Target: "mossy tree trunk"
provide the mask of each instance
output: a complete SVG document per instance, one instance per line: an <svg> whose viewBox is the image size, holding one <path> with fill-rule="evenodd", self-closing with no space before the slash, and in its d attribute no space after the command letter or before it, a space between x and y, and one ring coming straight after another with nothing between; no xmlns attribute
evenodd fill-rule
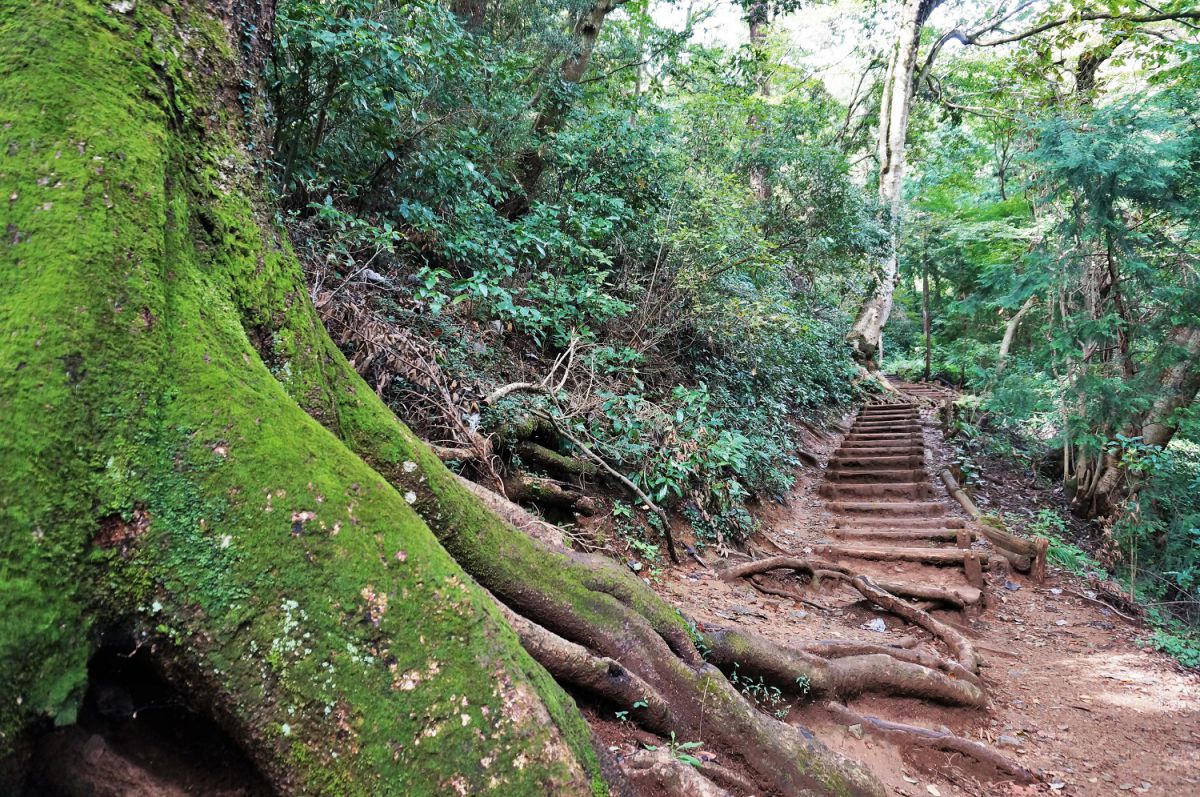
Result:
<svg viewBox="0 0 1200 797"><path fill-rule="evenodd" d="M575 794L605 790L586 726L571 700L523 648L493 601L607 662L609 681L626 669L670 706L670 729L734 751L768 794L880 794L880 788L862 769L825 749L806 732L772 720L747 703L699 653L686 621L626 571L606 561L547 548L500 520L397 420L348 365L317 320L295 259L269 221L261 194L258 70L269 42L271 6L237 0L207 4L164 0L20 0L0 8L0 179L7 219L0 266L7 278L0 305L0 404L8 429L0 439L0 670L0 754L16 749L38 720L72 721L101 632L118 627L152 649L164 673L225 727L282 794Z"/></svg>
<svg viewBox="0 0 1200 797"><path fill-rule="evenodd" d="M271 20L245 7L167 1L28 0L4 4L0 17L0 177L5 199L0 354L0 507L4 550L0 591L0 747L10 751L39 717L70 722L86 681L86 664L101 631L119 624L157 648L164 670L223 723L282 793L322 793L591 793L598 771L586 727L569 699L523 650L491 601L440 546L405 497L331 433L376 407L371 392L351 374L311 311L296 262L263 219L254 148L258 96L251 72Z"/></svg>

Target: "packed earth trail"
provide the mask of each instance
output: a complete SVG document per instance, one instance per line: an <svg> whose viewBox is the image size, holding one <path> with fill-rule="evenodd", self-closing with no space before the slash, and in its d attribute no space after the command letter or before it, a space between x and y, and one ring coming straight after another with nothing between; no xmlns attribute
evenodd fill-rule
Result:
<svg viewBox="0 0 1200 797"><path fill-rule="evenodd" d="M764 508L762 532L750 543L755 560L775 559L781 567L746 578L727 578L750 564L734 552L710 569L690 564L673 569L658 587L704 630L732 627L792 648L839 645L850 651L872 646L906 657L976 658L986 704L978 708L874 692L837 702L788 698L747 679L742 690L764 709L813 730L828 747L864 762L894 795L1200 795L1200 677L1141 644L1148 630L1104 606L1083 580L1052 567L1043 584L1030 576L1030 562L990 544L988 529L966 514L935 475L953 459L939 428L938 405L948 392L937 386L899 383L900 400L863 406L839 440L811 438L804 442L826 462L823 476L803 474L786 505ZM869 601L840 573L855 575L904 599L896 614ZM629 739L606 733L618 758L632 750ZM690 752L720 761L722 752L700 746ZM800 562L816 565L809 573L786 565Z"/></svg>

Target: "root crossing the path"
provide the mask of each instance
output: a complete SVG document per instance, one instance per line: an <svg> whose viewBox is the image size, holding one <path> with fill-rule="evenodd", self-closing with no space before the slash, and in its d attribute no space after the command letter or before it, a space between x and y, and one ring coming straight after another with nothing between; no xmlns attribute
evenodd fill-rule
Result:
<svg viewBox="0 0 1200 797"><path fill-rule="evenodd" d="M1200 682L1132 644L1134 630L1102 607L1075 597L1081 586L1034 587L1042 569L1037 542L986 526L950 491L940 473L951 461L936 424L945 388L900 385L900 396L861 408L836 447L816 452L829 463L819 480L802 480L787 507L765 512L765 538L758 548L775 555L731 563L711 562L715 569L677 568L664 588L695 621L705 658L764 709L810 728L828 747L865 763L891 794L1014 795L1038 792L1108 795L1127 782L1136 790L1158 778L1189 794L1200 759L1186 725L1200 727ZM1125 692L1150 683L1170 710L1130 708ZM1129 726L1153 728L1176 757L1163 761L1149 738L1133 738ZM1044 576L1061 584L1065 576L1050 569Z"/></svg>

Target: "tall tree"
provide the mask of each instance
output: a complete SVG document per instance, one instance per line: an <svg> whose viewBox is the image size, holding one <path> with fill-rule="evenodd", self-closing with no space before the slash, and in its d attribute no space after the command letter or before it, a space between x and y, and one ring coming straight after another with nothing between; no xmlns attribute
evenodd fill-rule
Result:
<svg viewBox="0 0 1200 797"><path fill-rule="evenodd" d="M889 238L888 251L873 290L861 307L847 337L859 362L871 369L877 368L882 331L890 315L898 273L898 255L908 123L914 96L914 79L922 30L929 16L942 0L904 0L896 38L890 50L880 109L877 154L879 169L879 197L889 216Z"/></svg>
<svg viewBox="0 0 1200 797"><path fill-rule="evenodd" d="M930 15L943 0L904 0L883 86L877 142L880 200L890 213L892 246L878 273L875 286L863 302L847 336L857 360L871 371L877 369L882 332L891 311L898 272L897 253L902 220L903 183L909 112L918 88L929 79L931 68L944 46L951 41L978 47L1000 47L1038 36L1064 34L1073 27L1093 23L1110 23L1125 28L1162 22L1189 24L1200 17L1200 11L1187 7L1160 9L1138 2L1124 2L1104 11L1068 2L1052 6L1029 23L1033 3L1019 2L998 8L989 18L967 30L956 26L939 37L929 49L920 70L916 71L922 33ZM1080 96L1086 99L1094 88L1096 69L1129 37L1124 31L1105 37L1104 43L1081 56L1076 77ZM1016 22L1027 23L1023 29L1009 33L1008 26Z"/></svg>

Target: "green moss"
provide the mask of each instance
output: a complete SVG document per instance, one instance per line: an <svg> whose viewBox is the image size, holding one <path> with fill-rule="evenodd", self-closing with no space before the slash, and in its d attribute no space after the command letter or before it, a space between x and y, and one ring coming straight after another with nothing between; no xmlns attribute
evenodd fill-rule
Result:
<svg viewBox="0 0 1200 797"><path fill-rule="evenodd" d="M56 1L0 10L0 122L8 139L0 176L13 221L1 250L13 287L0 298L0 402L14 432L0 441L0 511L4 568L0 581L1 753L38 714L70 719L97 631L113 621L132 622L174 644L173 662L227 716L243 745L284 791L347 794L471 792L572 793L591 789L576 760L596 773L586 729L569 698L529 659L488 600L441 547L400 493L313 417L335 426L363 388L355 379L330 379L347 368L308 304L298 266L258 217L253 167L239 147L241 115L220 104L217 81L236 72L222 27L179 3L140 3L131 15L79 0Z"/></svg>

